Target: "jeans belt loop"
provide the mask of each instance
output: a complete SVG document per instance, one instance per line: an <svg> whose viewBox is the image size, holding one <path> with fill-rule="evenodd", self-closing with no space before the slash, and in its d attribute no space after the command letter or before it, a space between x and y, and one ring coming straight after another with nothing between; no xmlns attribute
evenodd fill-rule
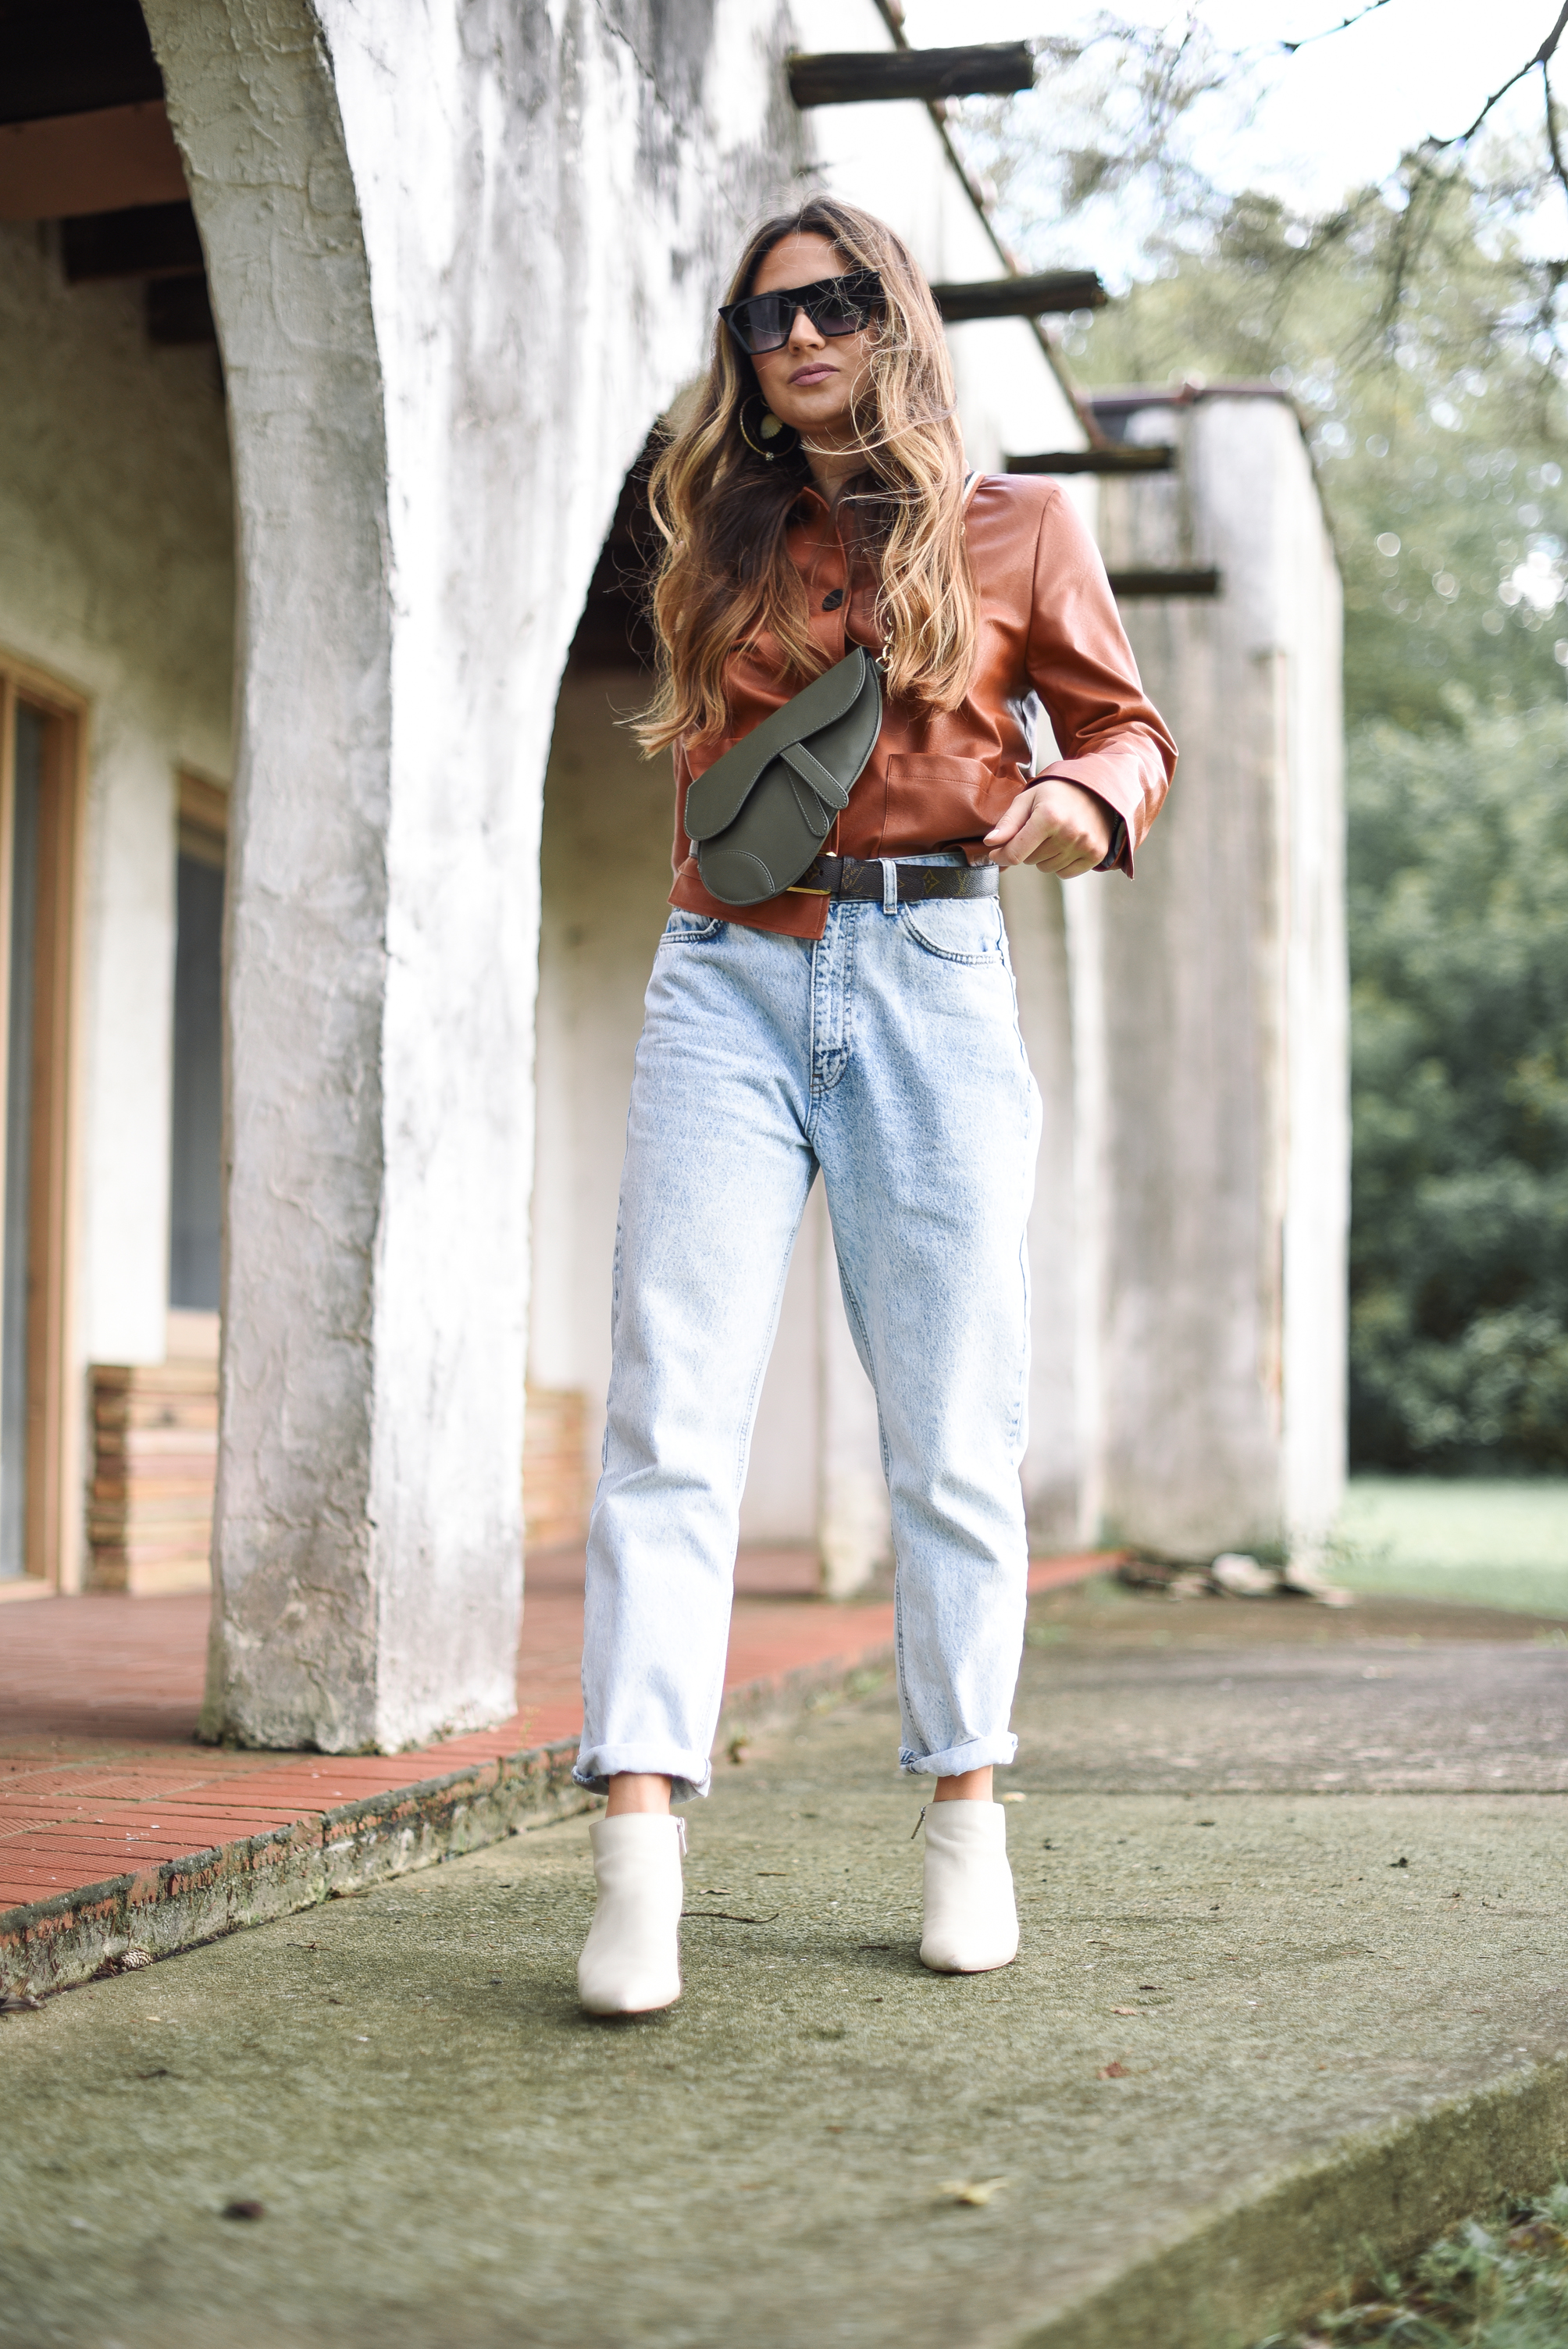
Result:
<svg viewBox="0 0 1568 2349"><path fill-rule="evenodd" d="M889 915L895 913L899 904L898 873L895 860L885 857L879 859L882 876L882 910Z"/></svg>

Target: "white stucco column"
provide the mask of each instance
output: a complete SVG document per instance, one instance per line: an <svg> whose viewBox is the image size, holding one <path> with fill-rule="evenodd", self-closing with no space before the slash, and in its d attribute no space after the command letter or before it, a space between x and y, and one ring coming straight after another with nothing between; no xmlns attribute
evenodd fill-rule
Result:
<svg viewBox="0 0 1568 2349"><path fill-rule="evenodd" d="M1032 1541L1046 1549L1071 1547L1078 1536L1083 1473L1078 1290L1083 1269L1096 1240L1092 1221L1086 1226L1078 1193L1074 1040L1063 884L1032 867L1019 866L1002 874L1001 898L1013 966L1021 1033L1042 1102L1042 1134L1028 1232L1031 1302L1031 1362L1028 1395L1028 1443L1021 1474Z"/></svg>
<svg viewBox="0 0 1568 2349"><path fill-rule="evenodd" d="M452 1L410 12L298 0L151 0L147 12L193 189L227 375L240 524L239 750L231 847L222 1415L207 1732L265 1744L392 1748L509 1714L521 1593L521 1506L540 791L560 669L624 471L697 351L735 203L755 202L772 78L766 11L723 68L708 16L642 55L598 10Z"/></svg>
<svg viewBox="0 0 1568 2349"><path fill-rule="evenodd" d="M1176 409L1155 403L1134 422L1140 437L1175 434L1179 471L1106 489L1103 541L1109 566L1218 566L1218 598L1128 601L1123 613L1146 685L1183 750L1173 795L1140 856L1136 883L1098 883L1095 982L1102 991L1104 1261L1098 1375L1105 1530L1158 1552L1202 1559L1229 1547L1312 1555L1334 1521L1344 1475L1345 1261L1348 1182L1346 961L1343 912L1339 582L1315 483L1295 412L1283 398L1216 394Z"/></svg>

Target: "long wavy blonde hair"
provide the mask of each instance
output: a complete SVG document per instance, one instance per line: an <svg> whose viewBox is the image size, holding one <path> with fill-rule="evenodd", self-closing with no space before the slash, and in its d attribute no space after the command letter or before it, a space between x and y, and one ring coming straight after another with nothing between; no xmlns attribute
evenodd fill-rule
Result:
<svg viewBox="0 0 1568 2349"><path fill-rule="evenodd" d="M937 711L962 700L974 663L977 600L965 538L963 452L949 359L930 288L905 246L884 223L861 210L821 196L762 224L748 242L726 301L746 297L767 254L787 235L806 233L829 239L851 270L875 270L884 297L869 330L870 379L854 421L864 466L843 491L838 509L854 566L878 578L877 624L888 650L887 691ZM825 662L810 634L806 591L785 544L792 514L811 477L802 450L769 462L748 447L738 426L743 405L759 395L754 367L718 323L706 383L654 464L648 487L651 512L662 544L649 599L659 647L655 693L634 730L645 750L721 731L727 722L726 670L736 652L767 633L776 641L788 675L806 682Z"/></svg>

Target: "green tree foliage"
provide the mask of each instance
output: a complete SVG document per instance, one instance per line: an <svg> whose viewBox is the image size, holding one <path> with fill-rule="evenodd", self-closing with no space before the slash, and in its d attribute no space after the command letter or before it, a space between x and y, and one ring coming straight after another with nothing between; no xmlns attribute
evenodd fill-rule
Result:
<svg viewBox="0 0 1568 2349"><path fill-rule="evenodd" d="M1379 718L1408 728L1454 729L1469 705L1523 710L1564 690L1553 647L1568 636L1561 602L1568 543L1563 392L1550 319L1555 287L1521 250L1510 196L1482 196L1458 172L1422 181L1418 195L1368 191L1326 223L1299 221L1272 199L1246 196L1225 207L1196 250L1169 243L1153 255L1157 272L1096 321L1074 321L1068 354L1089 384L1268 379L1295 398L1317 462L1346 585L1346 719L1351 728Z"/></svg>
<svg viewBox="0 0 1568 2349"><path fill-rule="evenodd" d="M1560 1473L1568 1467L1568 713L1557 705L1524 716L1470 713L1421 733L1380 721L1362 729L1351 746L1350 842L1354 1067L1352 1300L1352 1449L1364 1464L1471 1469L1501 1460Z"/></svg>

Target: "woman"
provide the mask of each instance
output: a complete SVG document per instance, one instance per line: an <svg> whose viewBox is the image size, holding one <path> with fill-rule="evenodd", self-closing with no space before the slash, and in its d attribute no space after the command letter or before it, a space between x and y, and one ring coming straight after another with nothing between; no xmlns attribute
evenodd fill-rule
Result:
<svg viewBox="0 0 1568 2349"><path fill-rule="evenodd" d="M1027 861L1064 879L1118 866L1126 873L1170 783L1174 746L1141 689L1096 549L1055 482L965 476L945 344L929 289L900 240L868 213L820 199L756 233L737 270L702 395L654 467L650 502L665 547L653 597L662 668L643 741L674 745L677 793L674 908L655 960L633 1086L617 1240L607 1436L589 1537L579 1784L608 1792L607 1815L591 1827L599 1899L578 1978L590 2012L644 2013L676 2000L683 1829L670 1801L706 1793L722 1692L738 1511L752 1425L792 1247L812 1180L822 1172L848 1316L877 1402L893 1516L902 1766L929 1785L921 1959L936 1971L983 1971L1012 1961L1018 1930L993 1769L1016 1753L1008 1725L1026 1605L1026 1535L1020 1492L1028 1346L1026 1233L1038 1133L1038 1097L1024 1057L997 895L998 867ZM792 888L743 908L707 894L684 828L688 788L733 744L859 644L884 661L882 734L817 862ZM1036 775L1027 725L1037 695L1064 755Z"/></svg>

